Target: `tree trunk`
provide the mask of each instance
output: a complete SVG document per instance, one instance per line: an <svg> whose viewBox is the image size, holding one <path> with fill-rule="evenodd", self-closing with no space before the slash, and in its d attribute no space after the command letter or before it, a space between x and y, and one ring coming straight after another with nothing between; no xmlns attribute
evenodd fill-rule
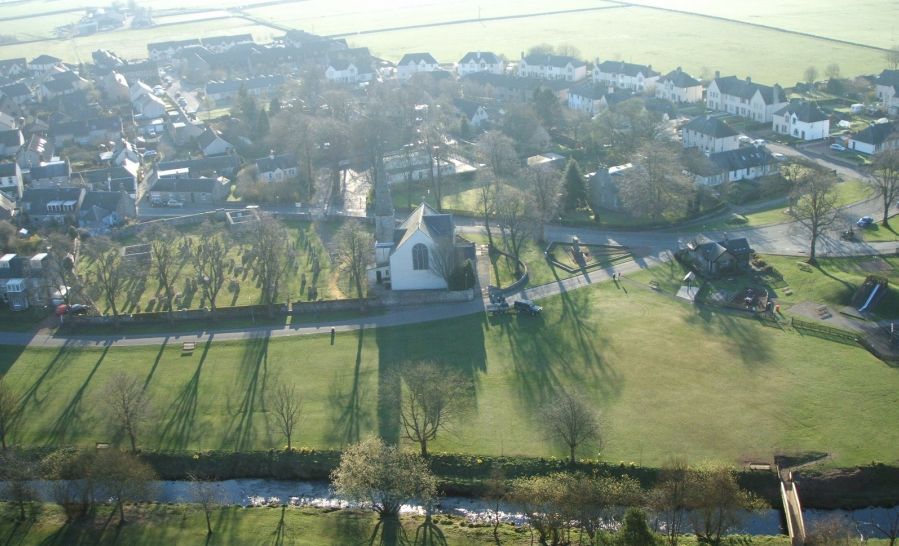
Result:
<svg viewBox="0 0 899 546"><path fill-rule="evenodd" d="M130 431L128 432L131 445L132 452L136 452L136 438L134 433Z"/></svg>
<svg viewBox="0 0 899 546"><path fill-rule="evenodd" d="M884 208L882 224L883 227L889 227L889 216L890 204L891 204L888 200L884 199Z"/></svg>
<svg viewBox="0 0 899 546"><path fill-rule="evenodd" d="M19 504L20 512L20 520L23 521L26 519L25 505L25 501L19 501L18 504Z"/></svg>
<svg viewBox="0 0 899 546"><path fill-rule="evenodd" d="M203 511L205 511L205 515L207 526L207 536L212 536L213 532L211 525L210 511L208 507Z"/></svg>
<svg viewBox="0 0 899 546"><path fill-rule="evenodd" d="M427 444L427 440L422 439L420 441L421 455L423 458L427 458L428 456Z"/></svg>
<svg viewBox="0 0 899 546"><path fill-rule="evenodd" d="M818 237L817 230L813 230L811 238L811 242L808 263L813 265L817 264L816 255L816 244Z"/></svg>
<svg viewBox="0 0 899 546"><path fill-rule="evenodd" d="M575 453L576 445L572 444L568 447L570 447L570 464L573 465L576 463L576 458Z"/></svg>
<svg viewBox="0 0 899 546"><path fill-rule="evenodd" d="M291 440L292 436L290 432L289 431L286 435L287 439L287 451L291 451L292 444Z"/></svg>
<svg viewBox="0 0 899 546"><path fill-rule="evenodd" d="M125 523L125 519L123 507L123 502L120 498L118 501L119 513L120 517L119 521L119 525L123 525Z"/></svg>

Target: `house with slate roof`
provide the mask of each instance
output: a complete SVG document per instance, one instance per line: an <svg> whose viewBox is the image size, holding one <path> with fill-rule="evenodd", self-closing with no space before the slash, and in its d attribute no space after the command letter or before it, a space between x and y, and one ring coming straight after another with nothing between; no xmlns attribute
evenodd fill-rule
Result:
<svg viewBox="0 0 899 546"><path fill-rule="evenodd" d="M24 74L28 71L28 65L25 58L16 58L12 59L0 60L0 77L10 78Z"/></svg>
<svg viewBox="0 0 899 546"><path fill-rule="evenodd" d="M522 52L518 67L518 76L522 78L535 78L547 80L563 80L569 82L576 82L585 78L587 74L587 68L585 62L570 56L545 54L533 54L525 56Z"/></svg>
<svg viewBox="0 0 899 546"><path fill-rule="evenodd" d="M32 166L27 177L32 188L42 188L65 187L70 185L71 173L71 167L68 159L62 160L56 158L48 162L44 162L36 166Z"/></svg>
<svg viewBox="0 0 899 546"><path fill-rule="evenodd" d="M818 140L826 138L830 135L830 118L814 102L799 100L794 100L774 114L772 125L775 132L807 141Z"/></svg>
<svg viewBox="0 0 899 546"><path fill-rule="evenodd" d="M687 123L681 130L682 139L684 148L698 148L706 153L714 153L734 150L739 147L739 134L722 120L716 117L708 116L700 116Z"/></svg>
<svg viewBox="0 0 899 546"><path fill-rule="evenodd" d="M452 245L452 251L457 253L457 258L474 258L473 245L469 242L457 238L455 226L452 215L439 213L423 202L402 224L394 229L393 241L377 241L375 251L376 266L369 271L370 282L389 282L392 290L444 290L448 287L445 279L435 272L435 263L446 250L448 245Z"/></svg>
<svg viewBox="0 0 899 546"><path fill-rule="evenodd" d="M20 210L27 215L30 223L54 223L61 224L65 223L66 217L76 219L86 192L85 188L61 187L63 188L29 188L24 191L20 204Z"/></svg>
<svg viewBox="0 0 899 546"><path fill-rule="evenodd" d="M19 106L25 105L33 100L33 94L31 89L24 83L19 82L0 87L0 94L10 99L14 103Z"/></svg>
<svg viewBox="0 0 899 546"><path fill-rule="evenodd" d="M461 58L457 65L457 73L460 77L477 72L487 72L495 74L503 74L505 71L505 61L499 56L491 52L482 52L468 52Z"/></svg>
<svg viewBox="0 0 899 546"><path fill-rule="evenodd" d="M633 91L615 88L610 86L595 84L589 82L585 82L571 88L568 92L567 104L569 108L583 112L589 115L595 115L608 108L631 98L635 96Z"/></svg>
<svg viewBox="0 0 899 546"><path fill-rule="evenodd" d="M220 176L231 177L237 170L240 166L240 159L237 155L229 154L227 155L179 160L164 161L157 163L157 171L160 173L186 170L189 176L194 178L205 177L216 177Z"/></svg>
<svg viewBox="0 0 899 546"><path fill-rule="evenodd" d="M8 130L0 131L0 157L14 157L24 145L25 141L22 133L20 129Z"/></svg>
<svg viewBox="0 0 899 546"><path fill-rule="evenodd" d="M214 156L226 154L233 150L233 146L222 138L219 133L210 127L207 127L205 131L197 138L197 145L200 151L206 156Z"/></svg>
<svg viewBox="0 0 899 546"><path fill-rule="evenodd" d="M150 197L151 201L167 202L169 200L175 200L184 203L215 203L224 202L230 193L230 181L222 176L218 178L158 178L150 189Z"/></svg>
<svg viewBox="0 0 899 546"><path fill-rule="evenodd" d="M251 34L242 34L236 35L221 36L202 38L201 43L206 49L214 53L222 53L238 45L255 43Z"/></svg>
<svg viewBox="0 0 899 546"><path fill-rule="evenodd" d="M708 160L711 166L710 172L696 173L697 183L708 186L714 186L726 182L735 182L743 180L754 180L777 172L780 164L765 147L748 146L726 151L708 154Z"/></svg>
<svg viewBox="0 0 899 546"><path fill-rule="evenodd" d="M893 115L899 113L899 70L883 70L875 81L875 86L878 99L881 100L885 108Z"/></svg>
<svg viewBox="0 0 899 546"><path fill-rule="evenodd" d="M0 164L0 191L4 192L10 196L16 198L20 198L24 190L23 183L23 175L21 169L17 163L13 162L4 162Z"/></svg>
<svg viewBox="0 0 899 546"><path fill-rule="evenodd" d="M668 100L674 103L695 103L703 101L703 87L700 81L678 67L678 68L659 78L655 86L655 97Z"/></svg>
<svg viewBox="0 0 899 546"><path fill-rule="evenodd" d="M170 60L179 52L186 47L197 46L201 45L199 39L194 38L184 40L160 42L147 44L148 54L150 60L155 61L166 61Z"/></svg>
<svg viewBox="0 0 899 546"><path fill-rule="evenodd" d="M413 74L421 72L432 72L439 69L439 63L430 53L424 52L422 53L408 53L403 56L397 65L397 78L401 80L409 79Z"/></svg>
<svg viewBox="0 0 899 546"><path fill-rule="evenodd" d="M781 86L777 84L770 86L754 83L748 77L744 80L739 79L735 76L721 77L716 71L716 78L709 84L706 100L708 109L725 112L743 117L759 123L768 123L772 122L774 114L788 104Z"/></svg>
<svg viewBox="0 0 899 546"><path fill-rule="evenodd" d="M328 60L325 71L325 77L330 82L355 84L374 80L374 62L368 48L362 48L346 49L333 51L328 54Z"/></svg>
<svg viewBox="0 0 899 546"><path fill-rule="evenodd" d="M899 132L895 123L878 123L869 126L852 136L848 141L848 149L871 155L884 150L891 149L899 149Z"/></svg>
<svg viewBox="0 0 899 546"><path fill-rule="evenodd" d="M557 80L551 80L535 78L524 78L503 74L495 74L488 72L478 72L465 76L464 80L484 87L485 92L489 91L494 97L500 100L518 100L523 101L531 99L536 91L540 89L550 89L560 101L567 102L569 90L572 86L572 82L563 79Z"/></svg>
<svg viewBox="0 0 899 546"><path fill-rule="evenodd" d="M479 128L489 120L489 115L485 106L477 102L461 98L455 98L452 103L456 109L467 121L471 126Z"/></svg>
<svg viewBox="0 0 899 546"><path fill-rule="evenodd" d="M33 72L40 74L46 74L51 72L62 65L62 60L53 56L43 54L33 59L28 65Z"/></svg>
<svg viewBox="0 0 899 546"><path fill-rule="evenodd" d="M597 84L609 85L638 92L643 92L654 87L660 75L658 71L653 70L651 66L617 61L607 61L600 63L597 58L594 63L593 76L593 82Z"/></svg>
<svg viewBox="0 0 899 546"><path fill-rule="evenodd" d="M263 99L266 99L276 94L285 81L284 77L279 75L273 75L271 76L262 76L251 78L208 82L205 87L206 96L217 103L231 100L237 97L242 89L249 95Z"/></svg>
<svg viewBox="0 0 899 546"><path fill-rule="evenodd" d="M272 152L268 156L256 160L257 177L260 181L269 182L279 182L296 177L299 171L299 166L296 157L292 154L283 154L277 155Z"/></svg>
<svg viewBox="0 0 899 546"><path fill-rule="evenodd" d="M719 275L734 273L748 269L753 251L744 237L736 239L726 239L722 241L690 241L682 254L685 261L701 275L709 277L715 277Z"/></svg>
<svg viewBox="0 0 899 546"><path fill-rule="evenodd" d="M44 161L49 161L53 156L55 149L51 142L48 142L46 138L39 134L33 134L29 137L27 145L20 149L16 161L22 169L29 169L39 164Z"/></svg>

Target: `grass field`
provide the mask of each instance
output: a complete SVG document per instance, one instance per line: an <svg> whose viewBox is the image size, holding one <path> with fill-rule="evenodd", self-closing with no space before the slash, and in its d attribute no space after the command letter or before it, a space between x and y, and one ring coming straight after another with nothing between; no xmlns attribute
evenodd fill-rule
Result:
<svg viewBox="0 0 899 546"><path fill-rule="evenodd" d="M896 231L899 226L899 215L893 214L890 218L890 227L885 227L879 224L880 216L877 217L878 222L873 226L867 229L861 230L857 230L865 242L878 242L895 241L899 240L899 232Z"/></svg>
<svg viewBox="0 0 899 546"><path fill-rule="evenodd" d="M94 521L67 525L59 508L54 505L42 505L37 520L15 525L13 507L0 504L0 532L6 544L22 546L70 545L74 544L152 546L177 544L192 545L237 545L310 546L367 544L377 521L372 512L332 511L283 507L216 509L212 515L213 535L207 537L203 511L196 506L182 505L143 505L126 510L130 522L119 528L115 514L110 515L109 507L101 507ZM439 527L449 544L464 546L494 544L491 527L470 527L461 525L465 520L458 518L439 517ZM500 529L502 544L525 545L530 543L530 535L525 530L503 525ZM416 530L423 523L423 517L402 517L404 532L414 539ZM788 546L786 537L758 537L763 541L756 546Z"/></svg>
<svg viewBox="0 0 899 546"><path fill-rule="evenodd" d="M267 424L266 395L282 382L295 381L304 396L305 414L296 445L336 448L371 431L391 440L400 439L399 417L392 396L399 384L392 371L405 360L431 359L458 370L471 380L468 417L438 439L431 450L489 454L562 455L535 431L537 408L561 390L582 390L603 412L605 446L600 453L605 460L658 464L675 453L694 461L766 458L779 451L823 451L833 454L832 464L843 466L879 460L895 462L899 432L882 425L899 419L899 375L863 350L766 327L752 320L682 303L666 291L656 292L628 281L624 290L605 284L542 301L543 317L486 317L478 315L417 325L340 334L332 347L327 336L259 339L248 342L217 342L199 347L192 356L183 356L177 341L164 346L43 349L2 348L0 367L10 385L23 395L19 443L34 445L69 445L121 440L108 431L100 398L104 384L115 371L126 370L143 378L158 407L157 424L140 442L147 448L257 450L284 445ZM684 272L674 265L627 277L634 281L660 280L663 287L673 287ZM581 455L595 457L599 446L588 446Z"/></svg>

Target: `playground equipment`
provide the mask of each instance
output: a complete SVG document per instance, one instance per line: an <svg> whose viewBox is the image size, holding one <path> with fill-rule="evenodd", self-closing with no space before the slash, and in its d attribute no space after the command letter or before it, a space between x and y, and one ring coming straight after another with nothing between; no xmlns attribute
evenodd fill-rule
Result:
<svg viewBox="0 0 899 546"><path fill-rule="evenodd" d="M873 276L868 276L865 281L856 294L856 300L859 304L863 299L864 303L857 308L859 312L871 311L876 305L882 296L885 294L888 287L888 282L885 278Z"/></svg>

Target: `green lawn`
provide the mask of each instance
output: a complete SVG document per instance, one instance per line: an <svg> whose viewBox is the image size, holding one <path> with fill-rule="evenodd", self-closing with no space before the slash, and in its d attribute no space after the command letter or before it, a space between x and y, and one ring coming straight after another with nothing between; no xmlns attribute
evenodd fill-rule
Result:
<svg viewBox="0 0 899 546"><path fill-rule="evenodd" d="M879 220L882 216L877 216L878 222L869 228L862 230L857 228L856 232L861 235L864 241L869 242L889 242L899 240L899 232L895 231L899 228L899 215L894 214L890 217L890 223L889 227L885 227L880 224Z"/></svg>
<svg viewBox="0 0 899 546"><path fill-rule="evenodd" d="M213 343L199 346L192 356L182 356L179 342L147 347L28 349L8 347L0 352L0 373L23 396L20 432L14 441L29 445L64 445L122 441L109 431L100 395L111 374L123 369L143 377L158 409L154 427L140 441L146 448L247 450L281 447L283 442L267 423L266 395L284 381L296 382L304 397L304 419L295 445L336 448L371 431L399 441L401 426L392 394L399 386L393 371L403 361L428 358L470 377L469 416L435 441L432 451L541 456L562 454L535 431L539 406L564 390L578 390L591 398L602 412L605 445L600 454L606 460L658 465L672 455L682 455L693 461L764 458L780 451L826 451L838 466L895 460L899 432L882 424L899 420L899 375L862 349L780 331L737 316L688 305L671 296L681 269L673 264L627 277L641 282L657 276L663 287L659 293L626 280L623 290L607 283L541 301L546 309L542 317L476 315L416 325L339 334L333 347L327 335ZM596 445L583 449L583 456L596 456Z"/></svg>
<svg viewBox="0 0 899 546"><path fill-rule="evenodd" d="M544 254L545 246L534 240L528 240L523 245L521 256L522 261L527 265L529 274L529 287L552 282L557 279L552 268L545 258ZM491 256L493 267L491 273L491 282L500 286L508 286L516 280L513 261L498 254ZM466 234L466 238L478 244L487 244L488 240L486 235ZM498 234L494 232L494 242L502 248L502 241ZM572 275L562 270L555 272L561 278L566 278Z"/></svg>
<svg viewBox="0 0 899 546"><path fill-rule="evenodd" d="M284 507L242 508L237 507L216 509L212 515L213 534L207 538L204 514L199 507L187 505L151 505L131 506L125 513L130 522L119 528L117 515L110 516L108 507L101 507L92 522L66 524L60 509L54 505L42 505L36 520L15 524L13 507L1 504L0 533L8 544L23 546L70 545L75 544L153 546L177 544L214 546L273 545L309 546L367 544L377 522L373 512L329 511L317 509ZM464 546L494 544L491 526L468 527L462 518L438 517L436 521L448 544ZM525 545L530 543L530 535L522 528L518 529L504 524L499 531L503 544ZM402 517L403 530L411 539L422 522L423 517ZM786 546L786 539L782 537L760 537L766 546Z"/></svg>

